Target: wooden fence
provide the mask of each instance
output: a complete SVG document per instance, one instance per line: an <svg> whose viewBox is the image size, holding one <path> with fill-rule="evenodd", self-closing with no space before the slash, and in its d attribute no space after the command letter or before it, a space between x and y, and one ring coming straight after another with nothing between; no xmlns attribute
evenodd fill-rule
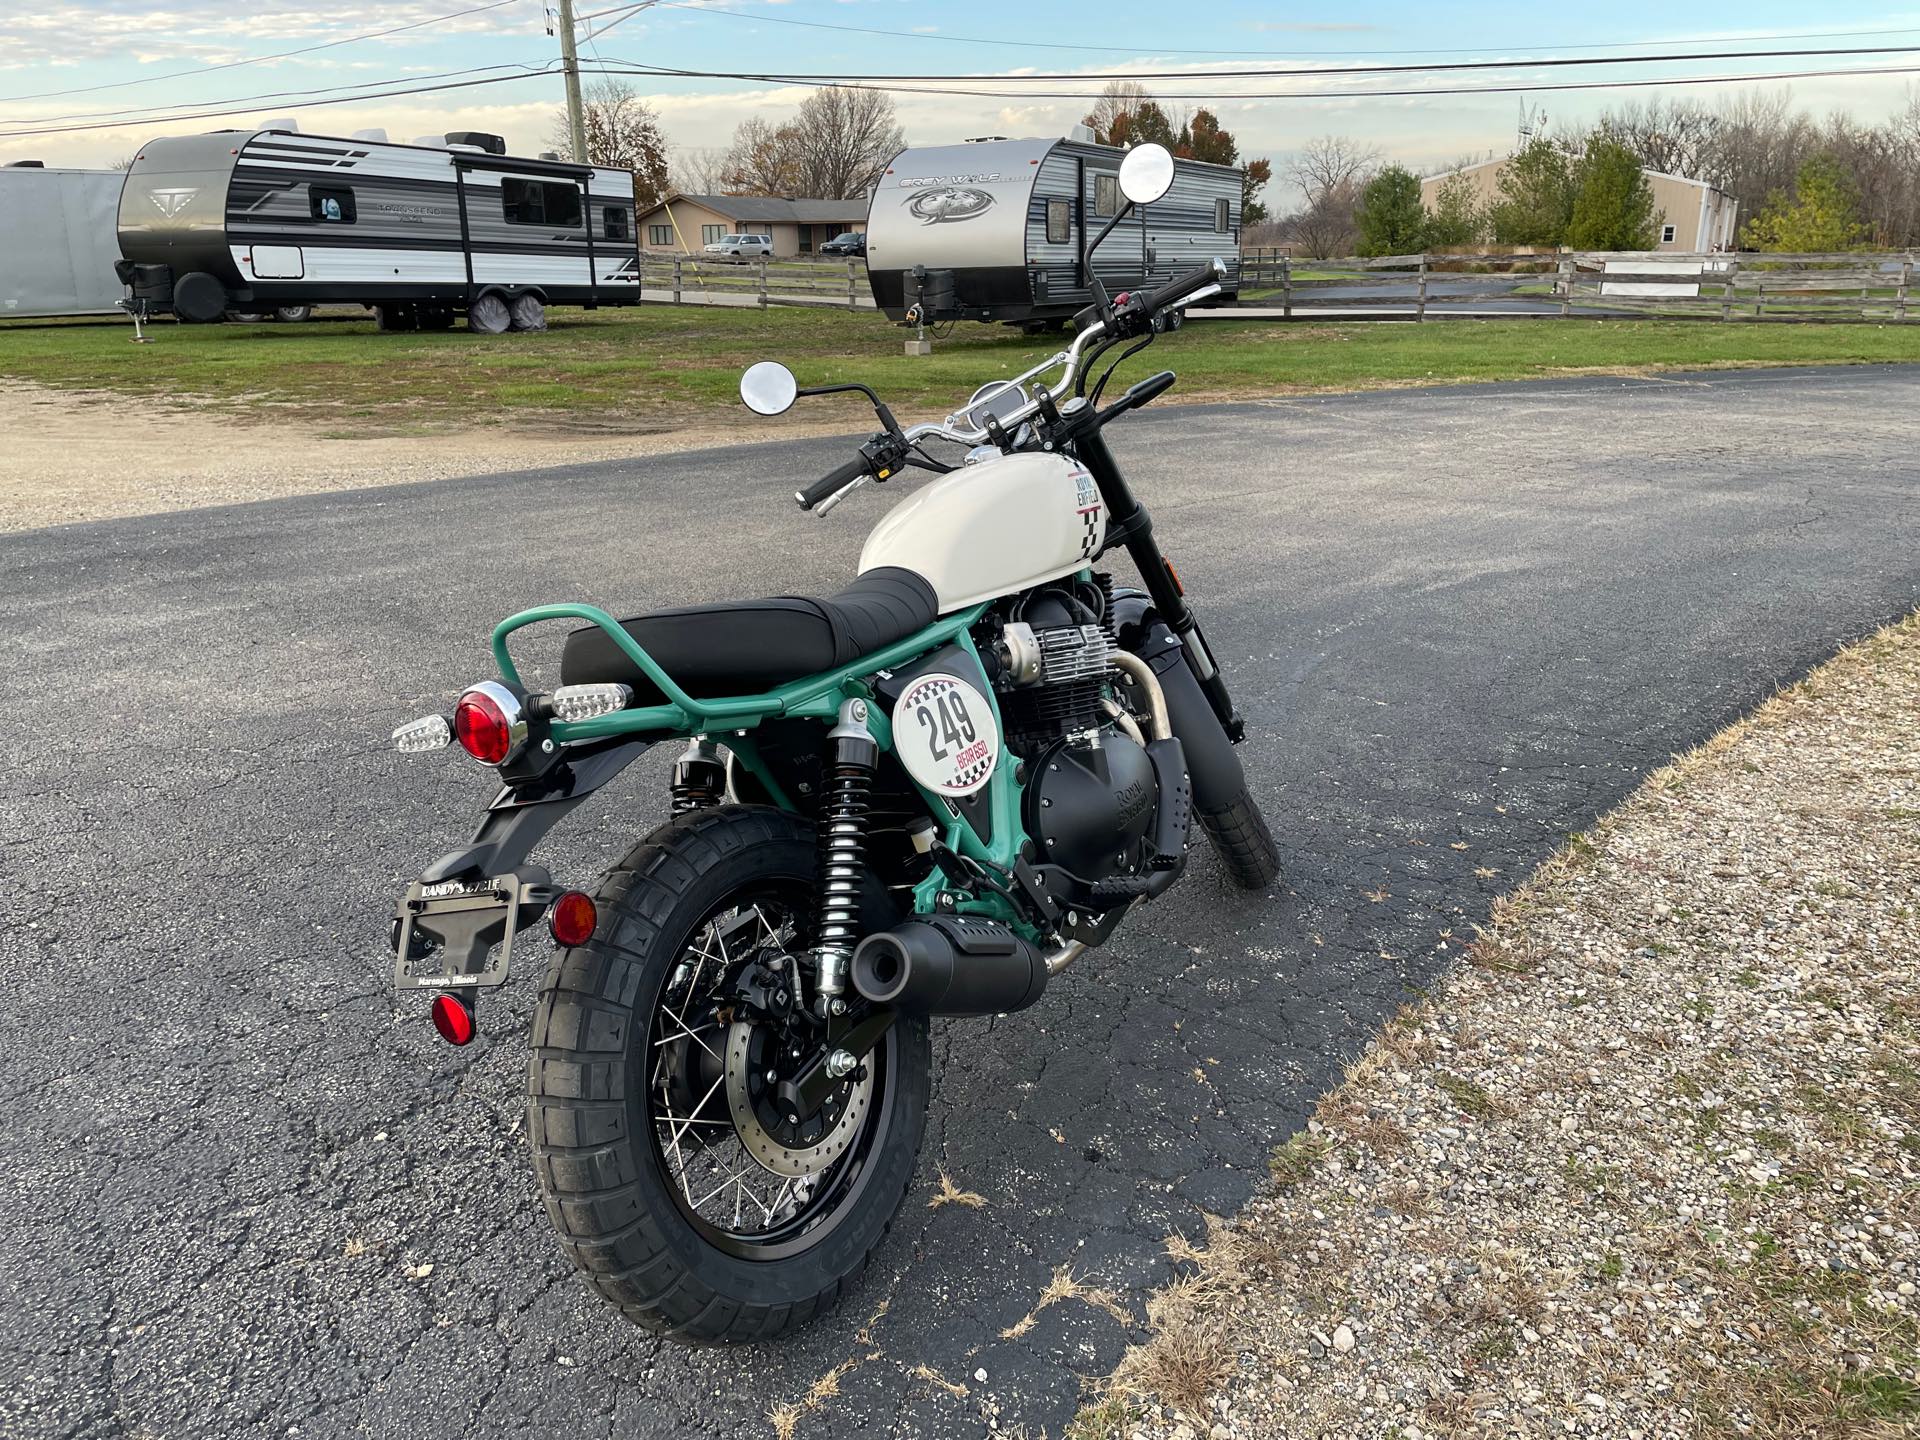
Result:
<svg viewBox="0 0 1920 1440"><path fill-rule="evenodd" d="M1655 317L1791 323L1903 323L1920 317L1920 297L1913 297L1914 252L1822 254L1686 254L1662 252L1447 251L1413 255L1315 260L1257 248L1242 254L1240 308L1274 318L1561 318L1646 315ZM854 310L874 308L863 261L808 257L728 263L700 255L648 255L641 257L642 297L660 303L729 306L814 306ZM1231 308L1209 312L1222 318L1234 314Z"/></svg>
<svg viewBox="0 0 1920 1440"><path fill-rule="evenodd" d="M1381 257L1310 260L1271 251L1249 251L1242 256L1241 305L1278 310L1283 318L1324 316L1333 313L1425 320L1453 315L1558 318L1641 315L1726 321L1901 323L1920 318L1920 306L1910 305L1916 260L1915 252L1853 252L1837 254L1522 251L1510 252L1456 251Z"/></svg>
<svg viewBox="0 0 1920 1440"><path fill-rule="evenodd" d="M736 306L808 305L851 309L874 308L863 261L815 257L727 262L703 255L678 256L646 254L641 257L642 299L677 304Z"/></svg>

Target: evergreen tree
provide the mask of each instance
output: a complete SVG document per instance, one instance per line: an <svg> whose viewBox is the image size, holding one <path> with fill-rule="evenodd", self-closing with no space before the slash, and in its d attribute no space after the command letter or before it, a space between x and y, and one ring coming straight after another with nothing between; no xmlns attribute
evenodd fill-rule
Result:
<svg viewBox="0 0 1920 1440"><path fill-rule="evenodd" d="M1478 192L1471 177L1463 171L1447 176L1436 189L1434 210L1427 220L1427 246L1437 248L1472 245L1482 239L1487 229L1487 221L1479 202Z"/></svg>
<svg viewBox="0 0 1920 1440"><path fill-rule="evenodd" d="M1780 191L1773 192L1762 210L1741 230L1741 243L1745 248L1784 253L1823 253L1847 250L1865 243L1868 228L1859 221L1856 187L1846 171L1830 154L1819 153L1805 161L1798 170L1792 196Z"/></svg>
<svg viewBox="0 0 1920 1440"><path fill-rule="evenodd" d="M1591 134L1574 171L1575 194L1565 243L1580 250L1651 250L1656 246L1663 217L1656 209L1652 188L1635 153L1604 129Z"/></svg>
<svg viewBox="0 0 1920 1440"><path fill-rule="evenodd" d="M1362 187L1355 217L1360 235L1358 253L1363 256L1403 255L1421 252L1426 245L1427 217L1422 205L1420 180L1409 171L1396 163L1378 172Z"/></svg>
<svg viewBox="0 0 1920 1440"><path fill-rule="evenodd" d="M1549 247L1563 244L1572 215L1574 192L1569 156L1544 136L1535 138L1505 163L1499 177L1500 198L1494 202L1489 213L1496 241L1504 244Z"/></svg>

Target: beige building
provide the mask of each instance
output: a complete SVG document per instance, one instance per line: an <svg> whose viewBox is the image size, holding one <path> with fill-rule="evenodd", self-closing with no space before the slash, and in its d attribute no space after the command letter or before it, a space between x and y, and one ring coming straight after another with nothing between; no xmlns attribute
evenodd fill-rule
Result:
<svg viewBox="0 0 1920 1440"><path fill-rule="evenodd" d="M1732 250L1736 247L1738 202L1730 195L1705 182L1647 169L1644 173L1652 189L1661 229L1655 249L1690 253L1707 253ZM1499 198L1498 180L1505 160L1493 160L1423 179L1421 186L1422 203L1429 212L1436 210L1439 187L1454 175L1465 175L1473 186L1477 202L1483 209Z"/></svg>
<svg viewBox="0 0 1920 1440"><path fill-rule="evenodd" d="M838 200L787 199L778 197L674 194L638 218L638 235L643 251L664 254L700 252L705 246L733 233L769 234L776 257L814 253L827 241L846 231L865 231L868 206L865 198Z"/></svg>

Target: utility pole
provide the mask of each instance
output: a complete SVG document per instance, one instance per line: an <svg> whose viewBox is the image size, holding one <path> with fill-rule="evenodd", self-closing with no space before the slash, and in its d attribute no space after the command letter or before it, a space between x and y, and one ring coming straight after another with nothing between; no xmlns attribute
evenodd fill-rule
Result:
<svg viewBox="0 0 1920 1440"><path fill-rule="evenodd" d="M559 33L562 55L570 139L574 162L584 164L589 162L586 138L572 0L557 0Z"/></svg>

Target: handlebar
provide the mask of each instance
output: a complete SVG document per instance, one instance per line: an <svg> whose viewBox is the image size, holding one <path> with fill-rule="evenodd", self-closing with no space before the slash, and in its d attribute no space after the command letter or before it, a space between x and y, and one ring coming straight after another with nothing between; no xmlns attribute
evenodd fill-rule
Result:
<svg viewBox="0 0 1920 1440"><path fill-rule="evenodd" d="M1057 367L1063 369L1060 379L1050 387L1038 387L1029 402L998 419L1005 432L1013 432L1041 410L1043 401L1056 404L1072 395L1087 352L1105 338L1133 335L1157 312L1216 293L1229 270L1218 257L1145 296L1134 295L1126 308L1135 319L1131 326L1124 315L1086 325L1077 332L1071 346L1005 383L1019 386ZM794 496L801 508L823 515L845 493L876 475L868 455L862 454ZM923 423L896 434L898 440L909 447L926 438L937 438L972 447L993 439L988 429L965 424L962 412L947 416L944 423ZM1150 393L1129 394L1129 409L1145 403L1172 381L1155 376L1135 389L1152 387Z"/></svg>
<svg viewBox="0 0 1920 1440"><path fill-rule="evenodd" d="M812 485L795 493L795 499L802 509L810 511L845 487L868 476L869 472L867 457L860 455L847 462Z"/></svg>
<svg viewBox="0 0 1920 1440"><path fill-rule="evenodd" d="M1183 276L1177 277L1142 299L1143 308L1150 314L1172 305L1197 291L1226 277L1227 267L1221 259L1215 258Z"/></svg>

